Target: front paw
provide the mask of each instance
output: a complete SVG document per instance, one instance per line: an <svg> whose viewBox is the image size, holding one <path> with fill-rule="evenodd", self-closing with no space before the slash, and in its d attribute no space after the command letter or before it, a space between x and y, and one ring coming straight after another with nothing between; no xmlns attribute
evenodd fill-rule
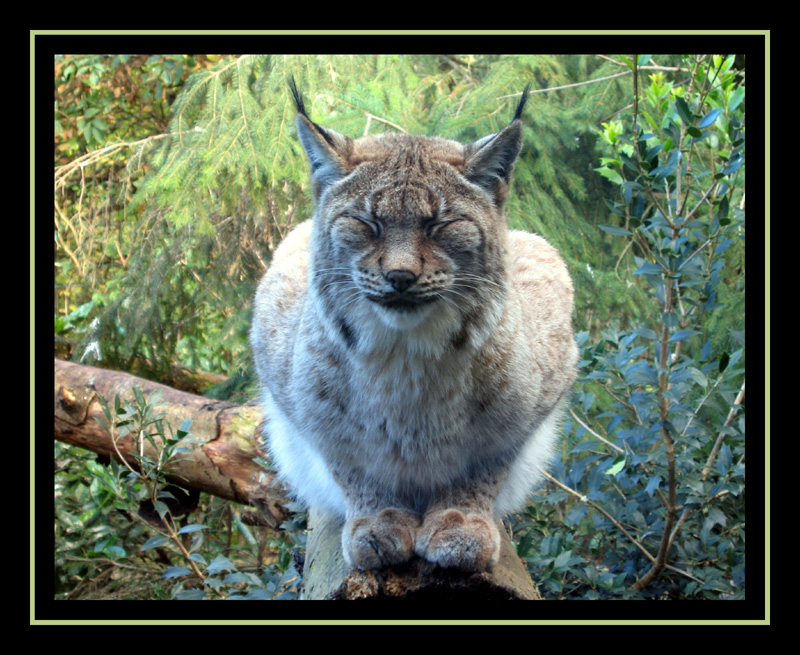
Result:
<svg viewBox="0 0 800 655"><path fill-rule="evenodd" d="M356 518L347 522L343 531L343 552L349 564L361 570L378 569L403 563L409 560L413 556L416 531L420 524L420 519L417 515L402 509L386 508L375 515Z"/></svg>
<svg viewBox="0 0 800 655"><path fill-rule="evenodd" d="M477 514L464 513L456 509L435 510L425 516L422 526L418 531L415 551L417 555L442 567L452 567L467 571L483 571L498 563L500 549L500 534L494 522Z"/></svg>

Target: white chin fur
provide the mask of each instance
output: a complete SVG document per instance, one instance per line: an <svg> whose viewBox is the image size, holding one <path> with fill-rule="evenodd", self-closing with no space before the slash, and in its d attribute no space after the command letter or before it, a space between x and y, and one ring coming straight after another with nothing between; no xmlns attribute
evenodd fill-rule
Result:
<svg viewBox="0 0 800 655"><path fill-rule="evenodd" d="M414 329L423 323L430 315L434 309L435 302L430 304L424 305L410 311L392 309L376 304L374 305L375 311L378 316L385 325L390 328L403 331Z"/></svg>
<svg viewBox="0 0 800 655"><path fill-rule="evenodd" d="M440 358L447 350L451 335L457 331L460 325L460 316L457 310L450 305L442 302L432 302L410 312L394 310L378 305L366 300L361 306L362 312L358 320L359 328L359 350L363 353L378 354L382 353L415 357L416 356Z"/></svg>

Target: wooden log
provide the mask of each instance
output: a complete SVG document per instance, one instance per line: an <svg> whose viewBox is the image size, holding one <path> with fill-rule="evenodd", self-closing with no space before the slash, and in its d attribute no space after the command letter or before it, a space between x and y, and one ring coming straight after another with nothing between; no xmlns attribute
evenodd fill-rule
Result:
<svg viewBox="0 0 800 655"><path fill-rule="evenodd" d="M124 373L62 361L55 358L55 439L119 460L116 450L130 463L135 464L131 451L135 444L132 434L118 439L116 449L110 435L95 419L104 416L98 397L103 396L112 408L115 394L132 400L132 385L137 384L146 397L157 390L161 391L164 404L158 409L166 414L166 420L176 431L186 418L192 419L190 452L182 454L172 470L176 483L186 488L199 490L240 503L254 505L267 526L276 527L289 515L284 506L287 498L272 473L252 460L263 454L258 450L256 434L262 417L260 407L212 400L177 390ZM145 442L145 453L154 456L151 446Z"/></svg>
<svg viewBox="0 0 800 655"><path fill-rule="evenodd" d="M307 549L303 575L302 600L384 600L391 599L424 600L543 600L517 553L505 529L499 524L502 539L500 561L488 572L466 573L453 569L444 569L418 558L402 566L367 572L352 570L344 560L341 544L342 523L336 519L316 513L312 510L309 514Z"/></svg>

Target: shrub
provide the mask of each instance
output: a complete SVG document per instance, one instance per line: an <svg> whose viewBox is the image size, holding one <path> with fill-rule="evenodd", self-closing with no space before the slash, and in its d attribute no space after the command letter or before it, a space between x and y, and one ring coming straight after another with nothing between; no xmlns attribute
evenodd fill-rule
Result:
<svg viewBox="0 0 800 655"><path fill-rule="evenodd" d="M650 303L642 312L648 321L630 330L609 327L593 338L585 331L577 336L582 351L581 374L566 427L568 435L563 462L556 466L549 491L516 527L521 537L519 552L528 559L534 578L549 597L584 598L744 598L745 543L744 362L744 90L733 56L684 56L677 80L668 82L664 71L655 72L634 102L632 128L615 122L603 123L602 137L606 151L599 172L617 187L616 199L608 205L619 222L601 228L621 245L617 273L645 289ZM649 56L628 61L638 78Z"/></svg>

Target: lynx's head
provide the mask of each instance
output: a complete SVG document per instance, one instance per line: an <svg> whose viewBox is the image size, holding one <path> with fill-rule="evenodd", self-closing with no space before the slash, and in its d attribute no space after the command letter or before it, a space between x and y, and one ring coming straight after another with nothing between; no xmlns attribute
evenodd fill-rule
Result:
<svg viewBox="0 0 800 655"><path fill-rule="evenodd" d="M503 211L513 167L522 145L521 113L527 98L527 87L510 124L503 130L466 145L436 137L389 134L353 139L311 121L293 81L289 83L298 109L297 126L299 137L310 161L312 189L316 205L312 240L311 291L320 303L327 323L337 329L348 346L375 347L379 341L397 339L397 332L414 335L420 340L456 348L476 339L499 317L507 287L507 231Z"/></svg>

